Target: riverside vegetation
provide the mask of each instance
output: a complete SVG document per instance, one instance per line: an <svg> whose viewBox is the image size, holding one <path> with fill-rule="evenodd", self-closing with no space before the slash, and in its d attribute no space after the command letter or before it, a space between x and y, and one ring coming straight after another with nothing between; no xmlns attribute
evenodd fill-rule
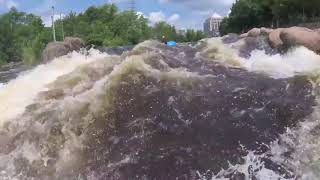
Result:
<svg viewBox="0 0 320 180"><path fill-rule="evenodd" d="M102 46L109 47L127 45L134 45L148 39L160 39L164 34L168 39L180 42L191 42L199 40L207 36L203 32L190 29L186 30L185 33L179 33L175 27L165 22L160 22L151 27L147 18L132 11L119 11L116 5L112 4L106 4L98 7L89 7L85 12L78 14L71 12L61 20L56 20L56 32L57 40L62 40L62 34L61 27L63 22L65 36L73 36L82 38L89 45ZM41 17L29 13L21 12L13 7L10 11L0 16L0 64L22 61L26 64L32 65L40 62L41 58L41 54L46 45L52 40L51 27L45 27Z"/></svg>
<svg viewBox="0 0 320 180"><path fill-rule="evenodd" d="M220 30L222 34L233 33L239 33L247 31L255 27L270 27L274 28L294 26L304 22L320 22L320 0L254 0L237 0L232 7L229 16L225 18L221 24Z"/></svg>

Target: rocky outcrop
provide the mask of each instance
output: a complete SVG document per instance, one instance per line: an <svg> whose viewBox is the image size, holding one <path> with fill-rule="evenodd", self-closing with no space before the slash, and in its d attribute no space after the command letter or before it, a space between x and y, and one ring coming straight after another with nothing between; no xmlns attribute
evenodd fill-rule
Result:
<svg viewBox="0 0 320 180"><path fill-rule="evenodd" d="M261 34L261 30L258 28L254 28L249 31L248 32L248 36L251 37L257 37Z"/></svg>
<svg viewBox="0 0 320 180"><path fill-rule="evenodd" d="M42 55L44 64L49 62L55 58L65 55L73 51L77 51L84 47L84 42L82 39L73 37L68 37L62 42L52 42L48 44L44 50Z"/></svg>
<svg viewBox="0 0 320 180"><path fill-rule="evenodd" d="M72 51L77 51L81 49L83 46L84 48L84 44L85 44L83 40L79 38L73 37L66 37L64 41L64 43L65 43L69 46Z"/></svg>
<svg viewBox="0 0 320 180"><path fill-rule="evenodd" d="M278 28L280 29L276 29L271 31L270 32L268 36L269 40L268 38L270 45L274 48L278 48L282 46L283 44L282 40L280 38L280 34L283 29L282 28Z"/></svg>
<svg viewBox="0 0 320 180"><path fill-rule="evenodd" d="M269 55L273 55L278 53L278 51L279 50L272 48L268 42L267 38L260 36L256 37L248 37L244 38L244 42L240 47L239 52L239 56L245 58L250 58L251 56L251 52L255 50L259 50L263 51L267 54Z"/></svg>
<svg viewBox="0 0 320 180"><path fill-rule="evenodd" d="M261 33L263 33L270 34L273 30L273 29L262 27L261 29Z"/></svg>
<svg viewBox="0 0 320 180"><path fill-rule="evenodd" d="M280 28L276 29L260 28L254 28L252 29L246 33L242 34L238 37L243 38L244 38L245 42L247 42L247 38L257 38L263 33L268 35L268 40L271 47L277 49L288 49L295 46L303 46L317 53L320 53L320 29L317 29L313 30L303 27L292 27L288 28ZM248 49L252 49L251 45L257 43L251 43L256 41L250 39L250 48Z"/></svg>
<svg viewBox="0 0 320 180"><path fill-rule="evenodd" d="M228 35L223 37L222 39L223 43L228 44L234 43L238 41L240 37L238 37L240 36L234 33L232 33L228 34Z"/></svg>
<svg viewBox="0 0 320 180"><path fill-rule="evenodd" d="M262 29L258 28L254 28L252 29L246 33L244 33L240 35L240 38L253 37L257 37L262 33L268 33L268 34L273 30L266 28L260 28Z"/></svg>
<svg viewBox="0 0 320 180"><path fill-rule="evenodd" d="M131 51L134 47L134 45L128 45L126 46L120 46L116 47L104 48L106 47L102 48L98 48L99 51L104 52L110 55L119 55L119 56L123 54L125 52Z"/></svg>
<svg viewBox="0 0 320 180"><path fill-rule="evenodd" d="M239 36L241 38L243 38L248 37L248 33L244 33Z"/></svg>
<svg viewBox="0 0 320 180"><path fill-rule="evenodd" d="M307 28L299 27L290 27L292 28L287 28L282 30L280 34L280 38L283 42L284 46L289 48L293 46L304 46L311 50L315 52L320 52L320 34L317 32Z"/></svg>

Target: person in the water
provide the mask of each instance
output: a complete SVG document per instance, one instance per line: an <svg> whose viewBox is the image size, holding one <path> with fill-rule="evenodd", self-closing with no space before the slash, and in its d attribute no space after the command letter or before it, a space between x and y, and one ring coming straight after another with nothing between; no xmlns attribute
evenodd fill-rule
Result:
<svg viewBox="0 0 320 180"><path fill-rule="evenodd" d="M162 43L167 44L167 41L166 36L163 35L162 38Z"/></svg>

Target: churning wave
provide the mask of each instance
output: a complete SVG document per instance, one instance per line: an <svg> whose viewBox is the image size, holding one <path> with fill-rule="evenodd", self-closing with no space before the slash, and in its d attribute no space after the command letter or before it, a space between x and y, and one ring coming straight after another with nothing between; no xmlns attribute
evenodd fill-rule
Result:
<svg viewBox="0 0 320 180"><path fill-rule="evenodd" d="M0 179L175 179L318 179L320 170L320 131L318 98L319 94L320 56L302 47L298 47L283 55L267 55L262 51L253 51L249 60L237 56L239 43L224 45L220 39L206 39L195 45L181 45L177 47L168 47L155 41L147 41L138 45L132 50L119 55L110 55L93 50L86 55L75 53L59 58L47 64L39 66L0 87Z"/></svg>

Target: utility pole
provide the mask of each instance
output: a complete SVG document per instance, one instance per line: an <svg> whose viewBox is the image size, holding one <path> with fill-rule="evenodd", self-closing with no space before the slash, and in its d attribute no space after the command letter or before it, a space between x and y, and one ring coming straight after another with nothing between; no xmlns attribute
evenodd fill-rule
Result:
<svg viewBox="0 0 320 180"><path fill-rule="evenodd" d="M136 6L135 0L130 0L130 9L131 11L135 11L135 4Z"/></svg>
<svg viewBox="0 0 320 180"><path fill-rule="evenodd" d="M52 6L52 17L51 15L52 19L52 29L53 37L53 41L56 42L55 26L55 22L54 17L55 13L54 15L54 6Z"/></svg>
<svg viewBox="0 0 320 180"><path fill-rule="evenodd" d="M62 39L63 41L65 37L64 36L64 27L62 18L62 14L60 12L60 19L61 25L62 35Z"/></svg>

